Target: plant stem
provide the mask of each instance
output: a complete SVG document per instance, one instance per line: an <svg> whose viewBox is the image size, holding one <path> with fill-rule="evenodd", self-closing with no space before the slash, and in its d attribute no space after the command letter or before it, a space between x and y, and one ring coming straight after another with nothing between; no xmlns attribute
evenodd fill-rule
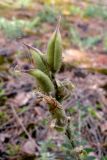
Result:
<svg viewBox="0 0 107 160"><path fill-rule="evenodd" d="M69 140L69 141L71 144L73 152L72 155L73 156L75 160L81 160L79 153L75 150L77 146L76 145L74 137L72 130L70 126L70 121L68 118L67 128L66 126L65 134Z"/></svg>
<svg viewBox="0 0 107 160"><path fill-rule="evenodd" d="M54 85L55 89L55 97L58 102L59 100L58 91L58 87L56 82L54 74L52 74L52 81Z"/></svg>
<svg viewBox="0 0 107 160"><path fill-rule="evenodd" d="M68 118L63 107L56 99L50 96L43 95L43 97L46 103L48 104L50 113L51 113L53 119L56 119L56 122L55 127L59 128L61 127L69 141L72 147L71 153L72 155L73 158L74 156L74 160L81 160L79 153L76 149L77 147L75 140L75 139L71 126L71 122L69 116Z"/></svg>

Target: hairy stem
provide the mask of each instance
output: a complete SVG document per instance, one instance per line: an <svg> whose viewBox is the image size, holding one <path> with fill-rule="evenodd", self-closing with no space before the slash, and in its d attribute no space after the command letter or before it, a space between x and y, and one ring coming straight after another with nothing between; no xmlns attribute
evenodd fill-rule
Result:
<svg viewBox="0 0 107 160"><path fill-rule="evenodd" d="M59 97L58 90L58 86L56 82L54 74L52 74L52 81L54 85L55 89L55 97L58 102L60 98Z"/></svg>
<svg viewBox="0 0 107 160"><path fill-rule="evenodd" d="M68 118L67 126L65 132L65 134L69 140L70 143L72 147L73 152L71 153L73 158L76 160L81 160L79 153L75 150L77 146L76 147L75 139L73 138L75 138L73 134L72 128L70 126L70 121Z"/></svg>
<svg viewBox="0 0 107 160"><path fill-rule="evenodd" d="M56 131L58 128L62 128L62 132L63 130L68 139L72 147L71 153L75 160L81 160L80 156L76 149L77 147L76 143L75 142L75 137L72 130L71 125L70 127L71 123L69 116L68 118L67 116L64 109L63 110L63 106L54 98L50 96L43 95L43 97L45 101L48 105L50 113L51 114L53 119L56 119L55 127Z"/></svg>

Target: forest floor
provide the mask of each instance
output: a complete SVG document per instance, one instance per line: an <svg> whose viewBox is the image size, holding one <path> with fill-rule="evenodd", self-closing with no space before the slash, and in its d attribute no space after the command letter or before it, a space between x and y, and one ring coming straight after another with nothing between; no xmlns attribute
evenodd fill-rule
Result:
<svg viewBox="0 0 107 160"><path fill-rule="evenodd" d="M70 160L67 144L63 139L63 135L54 131L51 126L51 118L49 114L47 106L42 102L40 102L36 93L37 89L35 86L35 80L26 73L24 71L32 66L32 60L30 56L29 50L25 47L23 43L28 44L40 49L41 51L45 53L48 40L54 30L57 23L58 9L47 7L42 3L33 3L29 8L19 8L16 6L10 9L10 6L4 6L0 4L0 60L0 160L12 160L27 159L27 156L36 152L37 160L49 160L53 159L64 160ZM63 103L64 108L69 116L71 116L75 129L80 128L79 136L76 130L75 135L79 142L79 145L85 148L91 149L90 155L98 160L106 160L107 150L107 74L107 12L102 16L88 4L88 10L85 3L81 3L78 5L72 5L73 7L69 8L69 4L63 5L59 9L62 14L61 26L60 28L63 41L63 63L60 71L57 75L57 78L61 80L69 80L73 83L74 87L70 97L66 100ZM34 139L37 145L36 147L33 142L29 142L30 136ZM26 135L25 127L29 134L30 135ZM33 157L29 157L28 159L33 159ZM84 9L84 13L80 10Z"/></svg>

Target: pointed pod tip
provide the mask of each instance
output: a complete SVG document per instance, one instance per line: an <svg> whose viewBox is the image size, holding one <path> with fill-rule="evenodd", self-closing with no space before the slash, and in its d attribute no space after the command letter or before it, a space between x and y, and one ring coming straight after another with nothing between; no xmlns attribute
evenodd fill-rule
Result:
<svg viewBox="0 0 107 160"><path fill-rule="evenodd" d="M58 18L58 22L56 27L55 32L58 32L60 27L61 18L61 14Z"/></svg>

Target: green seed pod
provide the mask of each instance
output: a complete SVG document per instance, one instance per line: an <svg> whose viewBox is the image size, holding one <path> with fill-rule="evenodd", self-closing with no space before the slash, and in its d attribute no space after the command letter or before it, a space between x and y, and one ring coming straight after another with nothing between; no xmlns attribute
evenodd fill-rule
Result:
<svg viewBox="0 0 107 160"><path fill-rule="evenodd" d="M54 58L55 46L56 32L54 32L48 43L47 52L47 61L49 65L51 70L53 71L54 69Z"/></svg>
<svg viewBox="0 0 107 160"><path fill-rule="evenodd" d="M49 65L51 70L53 71L51 72L57 72L60 68L62 61L62 51L61 36L59 30L59 28L57 28L55 32L53 34L48 44L47 53L47 61Z"/></svg>
<svg viewBox="0 0 107 160"><path fill-rule="evenodd" d="M41 54L32 50L31 52L34 63L36 67L47 74L49 74L49 73L46 60L44 56L44 55Z"/></svg>
<svg viewBox="0 0 107 160"><path fill-rule="evenodd" d="M55 45L55 49L54 58L54 70L55 72L59 71L60 67L61 67L62 59L62 45L61 36L59 30L59 28L56 35Z"/></svg>
<svg viewBox="0 0 107 160"><path fill-rule="evenodd" d="M34 70L33 70L29 72L30 74L36 78L38 84L42 90L43 91L47 93L51 93L49 92L54 93L54 86L51 80L50 79L45 73L38 69Z"/></svg>

